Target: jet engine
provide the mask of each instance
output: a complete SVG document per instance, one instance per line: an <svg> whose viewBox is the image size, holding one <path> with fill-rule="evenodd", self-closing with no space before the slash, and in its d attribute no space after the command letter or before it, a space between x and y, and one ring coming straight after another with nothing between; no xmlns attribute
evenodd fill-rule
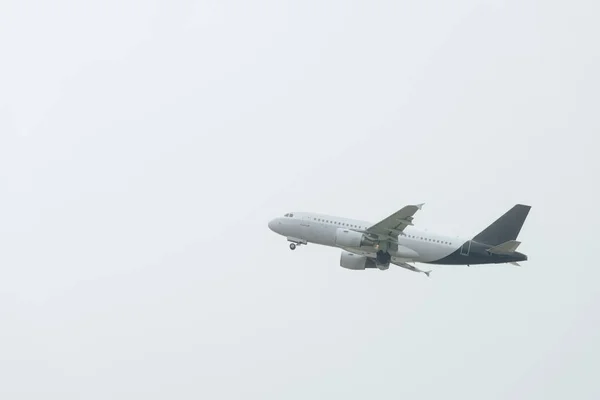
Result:
<svg viewBox="0 0 600 400"><path fill-rule="evenodd" d="M374 260L365 256L358 255L343 251L341 254L340 262L340 266L347 269L354 270L363 270L367 268L377 268Z"/></svg>
<svg viewBox="0 0 600 400"><path fill-rule="evenodd" d="M362 233L347 229L342 228L338 228L336 232L335 239L335 244L340 247L351 247L356 248L362 245L366 245L370 243L364 236Z"/></svg>

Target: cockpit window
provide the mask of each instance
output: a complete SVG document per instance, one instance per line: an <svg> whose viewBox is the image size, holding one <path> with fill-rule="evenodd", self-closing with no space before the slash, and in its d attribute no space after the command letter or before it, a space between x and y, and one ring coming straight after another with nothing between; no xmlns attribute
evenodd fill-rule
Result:
<svg viewBox="0 0 600 400"><path fill-rule="evenodd" d="M290 212L289 217L293 217L293 214L291 213Z"/></svg>

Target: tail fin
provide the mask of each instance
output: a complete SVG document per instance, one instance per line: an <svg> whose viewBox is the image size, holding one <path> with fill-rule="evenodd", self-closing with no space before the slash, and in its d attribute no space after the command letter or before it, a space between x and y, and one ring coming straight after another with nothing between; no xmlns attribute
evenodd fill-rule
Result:
<svg viewBox="0 0 600 400"><path fill-rule="evenodd" d="M517 204L485 229L473 238L474 241L495 246L516 239L532 206Z"/></svg>

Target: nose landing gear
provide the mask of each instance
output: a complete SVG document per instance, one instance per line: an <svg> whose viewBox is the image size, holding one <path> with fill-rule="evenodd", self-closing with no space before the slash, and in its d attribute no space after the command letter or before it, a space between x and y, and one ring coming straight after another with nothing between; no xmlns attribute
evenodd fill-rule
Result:
<svg viewBox="0 0 600 400"><path fill-rule="evenodd" d="M298 246L307 244L307 241L302 239L292 237L288 237L288 242L292 242L288 245L291 250L295 250Z"/></svg>

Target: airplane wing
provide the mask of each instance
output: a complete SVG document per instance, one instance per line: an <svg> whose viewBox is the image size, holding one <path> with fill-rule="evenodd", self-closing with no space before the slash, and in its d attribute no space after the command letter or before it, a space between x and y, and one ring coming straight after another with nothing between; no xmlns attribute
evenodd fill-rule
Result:
<svg viewBox="0 0 600 400"><path fill-rule="evenodd" d="M395 213L370 227L364 231L364 233L380 237L387 237L395 240L402 233L406 226L412 225L413 215L422 208L423 204L418 205L410 205L404 207Z"/></svg>
<svg viewBox="0 0 600 400"><path fill-rule="evenodd" d="M429 277L429 275L431 271L429 270L427 271L421 270L418 268L405 262L396 261L392 261L392 264L396 265L403 268L410 270L414 272L418 272L423 273Z"/></svg>

